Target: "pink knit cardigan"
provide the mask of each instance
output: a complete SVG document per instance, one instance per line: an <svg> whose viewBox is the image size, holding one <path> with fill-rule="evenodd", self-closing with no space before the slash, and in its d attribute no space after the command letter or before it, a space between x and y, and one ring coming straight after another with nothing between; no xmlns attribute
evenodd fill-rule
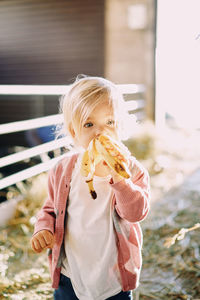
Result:
<svg viewBox="0 0 200 300"><path fill-rule="evenodd" d="M132 179L124 180L114 184L110 183L114 191L113 202L113 221L117 239L118 257L118 263L121 279L122 290L127 291L137 288L142 264L141 247L142 249L142 234L139 222L145 218L148 212L149 208L150 190L148 173L136 159L132 157L130 167L132 174ZM66 207L69 191L72 172L73 168L78 156L76 153L72 155L68 155L63 159L49 172L48 181L48 197L37 216L37 220L35 227L34 234L45 229L51 231L55 236L55 243L52 250L50 249L48 256L53 289L57 289L59 284L61 265L61 252L64 236L64 222L67 215Z"/></svg>

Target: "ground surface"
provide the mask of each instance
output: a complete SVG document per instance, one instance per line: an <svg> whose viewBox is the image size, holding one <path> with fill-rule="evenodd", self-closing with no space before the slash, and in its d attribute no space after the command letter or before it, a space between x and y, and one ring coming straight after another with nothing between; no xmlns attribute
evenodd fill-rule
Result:
<svg viewBox="0 0 200 300"><path fill-rule="evenodd" d="M134 299L138 300L163 299L200 299L200 264L199 229L187 233L181 241L177 241L169 249L164 245L167 238L173 236L183 227L188 228L199 222L200 210L200 142L200 133L171 129L167 129L160 137L154 137L157 141L156 150L151 157L142 161L150 171L151 175L152 195L151 210L146 220L141 223L144 235L143 260L143 267L141 277L141 283L138 289L134 294ZM32 231L33 207L25 203L20 209L17 221L1 229L0 237L0 299L22 300L31 299L36 300L53 299L48 270L46 253L36 255L32 253L28 244Z"/></svg>

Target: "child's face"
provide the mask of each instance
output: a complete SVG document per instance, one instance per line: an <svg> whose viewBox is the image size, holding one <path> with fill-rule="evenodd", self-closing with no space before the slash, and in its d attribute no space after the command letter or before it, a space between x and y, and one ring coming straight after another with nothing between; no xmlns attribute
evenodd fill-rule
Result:
<svg viewBox="0 0 200 300"><path fill-rule="evenodd" d="M116 122L113 113L113 109L107 104L109 103L102 103L95 108L89 116L87 120L83 125L81 129L80 135L79 135L75 133L74 137L78 145L81 146L86 149L88 146L91 140L101 134L106 134L111 137L115 139L119 138L118 137L116 126Z"/></svg>

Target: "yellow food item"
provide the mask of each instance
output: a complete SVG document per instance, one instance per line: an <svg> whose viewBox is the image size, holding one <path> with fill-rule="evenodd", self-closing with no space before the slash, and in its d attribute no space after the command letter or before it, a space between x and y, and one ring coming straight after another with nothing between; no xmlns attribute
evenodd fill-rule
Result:
<svg viewBox="0 0 200 300"><path fill-rule="evenodd" d="M89 145L87 150L84 152L81 165L81 174L86 178L86 182L88 185L90 193L93 199L97 199L97 195L94 189L93 184L93 178L95 170L95 166L102 160L105 161L108 166L112 169L120 176L127 179L130 178L131 174L128 167L128 157L130 154L126 147L122 144L115 141L106 135L101 135L91 141Z"/></svg>
<svg viewBox="0 0 200 300"><path fill-rule="evenodd" d="M89 150L86 150L83 155L82 159L81 168L81 172L82 176L87 177L86 182L88 185L90 193L93 199L96 199L97 197L97 195L94 189L93 184L93 176L94 172L93 168L95 169L94 167L94 163L92 166L91 157L89 155ZM91 172L92 170L93 172Z"/></svg>
<svg viewBox="0 0 200 300"><path fill-rule="evenodd" d="M117 174L124 178L128 179L131 175L130 172L128 168L128 161L125 157L126 154L126 157L129 153L127 150L125 154L125 145L123 150L121 145L107 136L103 135L100 135L99 137L95 139L95 145L98 152L101 156L103 160L107 163L110 168L114 170Z"/></svg>

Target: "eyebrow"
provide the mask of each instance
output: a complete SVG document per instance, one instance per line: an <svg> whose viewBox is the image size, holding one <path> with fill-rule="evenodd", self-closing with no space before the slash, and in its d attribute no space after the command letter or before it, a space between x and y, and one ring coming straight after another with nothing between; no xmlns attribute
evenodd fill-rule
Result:
<svg viewBox="0 0 200 300"><path fill-rule="evenodd" d="M114 118L114 115L110 114L106 114L105 116L106 118L109 117ZM94 120L93 119L89 117L86 121L86 122L90 121Z"/></svg>

